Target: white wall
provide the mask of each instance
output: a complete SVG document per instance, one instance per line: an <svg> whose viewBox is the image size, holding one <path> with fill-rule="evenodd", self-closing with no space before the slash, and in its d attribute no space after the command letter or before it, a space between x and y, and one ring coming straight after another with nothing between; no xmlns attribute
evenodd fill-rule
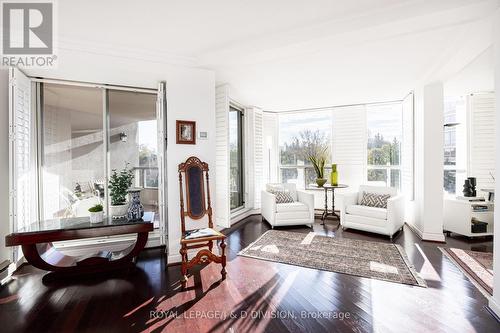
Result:
<svg viewBox="0 0 500 333"><path fill-rule="evenodd" d="M24 70L28 75L41 77L142 87L156 89L159 81L163 80L167 82L167 108L168 127L167 168L168 196L169 252L171 261L181 259L178 255L180 232L179 192L177 166L191 155L197 156L208 163L211 167L211 192L215 193L215 76L213 72L208 70L186 68L155 62L145 62L138 59L129 58L125 55L120 57L60 50L58 68L51 70ZM7 127L8 121L7 104L6 85L2 76L1 81L1 115L0 122L4 129L0 132L5 136L0 142L0 183L7 184L8 178L8 148ZM197 121L197 131L209 131L208 140L197 140L197 145L175 145L175 123L176 119ZM3 215L1 232L8 220L8 208L7 189L6 185L0 194L0 210ZM3 246L0 251L5 250Z"/></svg>
<svg viewBox="0 0 500 333"><path fill-rule="evenodd" d="M8 70L0 70L0 184L3 184L0 188L0 263L9 259L9 249L5 247L5 235L7 235L9 231L9 179L8 174L9 148L8 144L9 140L8 136L9 130L8 103Z"/></svg>
<svg viewBox="0 0 500 333"><path fill-rule="evenodd" d="M443 115L444 102L442 82L434 82L415 90L415 200L412 207L407 207L413 211L413 221L408 221L423 240L444 241L443 230Z"/></svg>
<svg viewBox="0 0 500 333"><path fill-rule="evenodd" d="M500 228L498 224L494 230L494 245L493 249L494 253L494 264L493 262L494 273L493 298L490 299L489 304L490 308L500 317ZM495 77L496 99L496 129L500 128L500 50L500 10L497 10L495 16L496 20L495 24L494 41ZM500 170L500 143L500 131L496 130L496 152L495 156L496 160L496 170ZM497 225L500 220L500 209L496 208L494 214L494 221ZM500 193L500 181L498 181L498 172L497 174L495 188L498 202L498 196Z"/></svg>

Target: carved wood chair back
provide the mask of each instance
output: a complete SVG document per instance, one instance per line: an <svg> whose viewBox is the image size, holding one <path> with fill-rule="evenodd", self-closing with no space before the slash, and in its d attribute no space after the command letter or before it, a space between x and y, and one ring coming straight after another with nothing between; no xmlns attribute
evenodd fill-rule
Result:
<svg viewBox="0 0 500 333"><path fill-rule="evenodd" d="M183 163L179 164L178 169L179 175L180 197L180 203L181 225L182 234L186 233L186 216L194 220L198 220L208 215L208 227L213 228L209 181L209 168L207 163L203 162L197 157L191 156Z"/></svg>

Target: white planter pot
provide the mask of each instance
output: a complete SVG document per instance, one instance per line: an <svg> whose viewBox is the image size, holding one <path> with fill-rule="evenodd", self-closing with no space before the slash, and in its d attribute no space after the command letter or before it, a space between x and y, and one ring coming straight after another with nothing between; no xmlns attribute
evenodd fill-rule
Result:
<svg viewBox="0 0 500 333"><path fill-rule="evenodd" d="M128 205L129 207L128 202L127 204L119 205L111 205L110 208L110 215L114 218L118 218L123 217L127 215Z"/></svg>
<svg viewBox="0 0 500 333"><path fill-rule="evenodd" d="M102 223L103 221L104 216L103 211L99 211L101 212L90 212L90 223Z"/></svg>

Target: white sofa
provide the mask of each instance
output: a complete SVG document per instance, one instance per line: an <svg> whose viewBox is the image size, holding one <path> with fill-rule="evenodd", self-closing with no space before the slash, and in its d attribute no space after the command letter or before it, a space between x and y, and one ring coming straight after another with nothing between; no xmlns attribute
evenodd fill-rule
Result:
<svg viewBox="0 0 500 333"><path fill-rule="evenodd" d="M404 226L404 197L398 194L397 188L364 185L360 187L358 192L346 194L343 195L343 202L341 206L341 224L343 230L349 228L376 233L389 236L391 240L394 234ZM391 195L387 203L387 209L365 206L360 205L363 196L363 192L386 194Z"/></svg>
<svg viewBox="0 0 500 333"><path fill-rule="evenodd" d="M295 184L291 183L285 184L266 184L266 190L261 192L261 213L263 218L270 224L273 229L276 226L305 225L312 227L314 222L314 194L296 190ZM277 204L275 195L269 192L271 189L288 191L294 199L294 203L283 203Z"/></svg>

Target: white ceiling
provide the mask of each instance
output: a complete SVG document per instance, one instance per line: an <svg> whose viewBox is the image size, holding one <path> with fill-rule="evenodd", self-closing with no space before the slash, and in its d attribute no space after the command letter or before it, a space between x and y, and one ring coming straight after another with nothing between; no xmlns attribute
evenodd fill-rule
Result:
<svg viewBox="0 0 500 333"><path fill-rule="evenodd" d="M268 110L284 110L397 99L401 98L418 83L437 78L446 78L460 70L491 45L491 14L499 5L499 0L410 0L406 1L388 0L280 0L144 1L138 2L85 0L85 1L58 1L59 47L104 53L121 51L128 56L155 56L165 62L215 70L217 83L230 83L233 98L244 104L258 106Z"/></svg>

